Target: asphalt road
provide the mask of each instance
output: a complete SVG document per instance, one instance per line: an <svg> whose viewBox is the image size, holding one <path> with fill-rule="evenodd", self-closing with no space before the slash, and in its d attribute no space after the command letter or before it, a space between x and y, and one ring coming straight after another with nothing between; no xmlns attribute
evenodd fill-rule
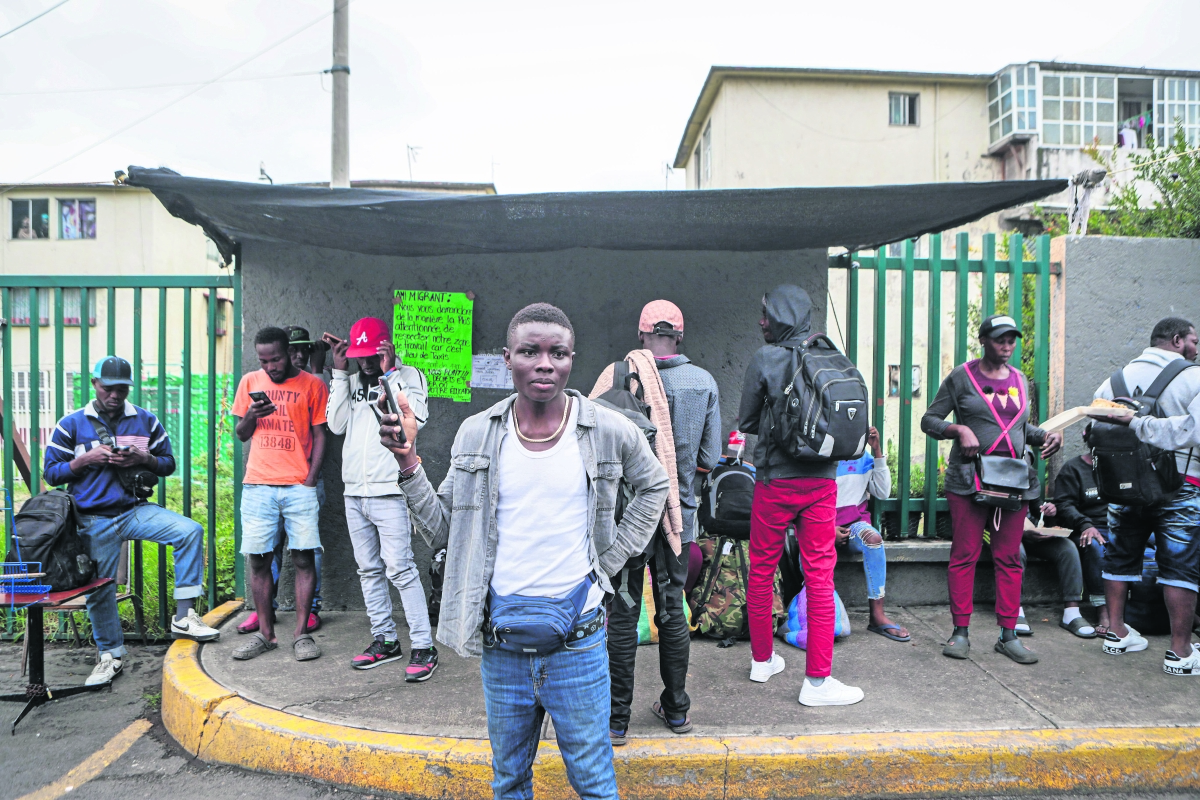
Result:
<svg viewBox="0 0 1200 800"><path fill-rule="evenodd" d="M208 766L188 756L162 727L158 712L161 689L161 663L166 647L135 647L112 691L67 698L37 709L19 725L16 736L7 735L8 723L20 709L16 703L0 705L0 800L23 798L36 791L43 800L69 795L74 800L133 800L141 798L180 800L232 800L238 798L303 800L341 797L375 800L385 796L325 785L313 781L253 773L232 767ZM46 670L52 687L81 683L93 666L93 651L58 645L47 645ZM125 752L103 767L95 777L76 787L62 781L69 772L99 752L133 722L144 719L151 725ZM20 647L0 644L0 693L19 691L25 686L19 669ZM1176 800L1200 797L1200 793L1178 794L1135 794L1071 795L1098 800L1126 797L1138 800Z"/></svg>

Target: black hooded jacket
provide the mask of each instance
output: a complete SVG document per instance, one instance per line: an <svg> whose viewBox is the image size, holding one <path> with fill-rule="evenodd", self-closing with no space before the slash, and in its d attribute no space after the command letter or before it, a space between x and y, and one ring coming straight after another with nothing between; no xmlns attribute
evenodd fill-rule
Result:
<svg viewBox="0 0 1200 800"><path fill-rule="evenodd" d="M739 428L742 432L757 435L753 457L759 480L804 477L836 479L837 462L812 453L810 458L796 459L784 453L773 438L765 436L771 418L778 419L778 411L782 406L783 390L792 377L791 352L784 346L798 346L811 334L812 301L806 291L797 286L784 284L768 292L764 299L768 327L776 342L764 346L756 352L747 368L739 408ZM764 413L768 401L775 412L769 416Z"/></svg>

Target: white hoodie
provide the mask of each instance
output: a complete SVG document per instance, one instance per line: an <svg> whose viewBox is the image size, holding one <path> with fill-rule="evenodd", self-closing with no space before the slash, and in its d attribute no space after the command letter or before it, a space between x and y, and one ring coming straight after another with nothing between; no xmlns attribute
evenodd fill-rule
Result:
<svg viewBox="0 0 1200 800"><path fill-rule="evenodd" d="M1130 427L1141 441L1166 450L1175 450L1179 470L1194 479L1200 480L1200 368L1188 368L1178 375L1163 392L1158 401L1162 418L1140 417L1132 420ZM1182 358L1181 354L1149 346L1144 352L1123 369L1123 376L1129 391L1136 397L1145 392L1169 361ZM1095 393L1094 398L1114 399L1110 379L1106 379Z"/></svg>
<svg viewBox="0 0 1200 800"><path fill-rule="evenodd" d="M394 457L379 441L379 413L376 406L381 390L376 382L364 389L360 376L334 368L327 410L328 429L335 434L344 435L342 470L346 496L373 497L401 494L396 482L397 466ZM428 391L426 379L420 370L402 364L388 375L389 383L404 393L420 427L424 425L428 417L427 400Z"/></svg>

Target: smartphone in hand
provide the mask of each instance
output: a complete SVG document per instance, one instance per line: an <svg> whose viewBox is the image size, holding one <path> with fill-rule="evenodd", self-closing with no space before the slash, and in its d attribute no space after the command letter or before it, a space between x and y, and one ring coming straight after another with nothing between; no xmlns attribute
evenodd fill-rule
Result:
<svg viewBox="0 0 1200 800"><path fill-rule="evenodd" d="M270 403L271 402L267 394L263 391L250 391L249 395L253 401Z"/></svg>
<svg viewBox="0 0 1200 800"><path fill-rule="evenodd" d="M402 414L395 393L385 377L379 377L379 383L380 389L386 399L389 413L395 415L402 420ZM399 434L398 440L402 445L407 443L407 439L401 422L398 428Z"/></svg>
<svg viewBox="0 0 1200 800"><path fill-rule="evenodd" d="M342 339L328 332L323 332L321 339L331 345L341 344L343 341Z"/></svg>
<svg viewBox="0 0 1200 800"><path fill-rule="evenodd" d="M115 445L111 448L114 453L127 453L131 451L131 446L127 445Z"/></svg>

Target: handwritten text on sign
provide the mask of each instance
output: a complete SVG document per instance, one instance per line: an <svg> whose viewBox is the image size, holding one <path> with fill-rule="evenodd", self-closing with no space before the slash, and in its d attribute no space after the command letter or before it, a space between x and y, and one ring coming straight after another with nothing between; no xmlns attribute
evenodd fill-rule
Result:
<svg viewBox="0 0 1200 800"><path fill-rule="evenodd" d="M461 402L469 402L471 398L470 385L472 370L472 336L473 302L465 293L395 290L394 295L394 344L404 363L422 371L427 376L430 397L442 397Z"/></svg>

